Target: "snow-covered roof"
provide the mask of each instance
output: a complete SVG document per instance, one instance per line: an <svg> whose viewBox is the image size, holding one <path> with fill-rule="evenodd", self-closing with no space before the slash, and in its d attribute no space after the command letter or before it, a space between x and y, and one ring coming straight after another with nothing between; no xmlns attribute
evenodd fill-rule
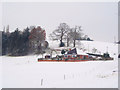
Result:
<svg viewBox="0 0 120 90"><path fill-rule="evenodd" d="M77 54L84 55L89 55L87 54L81 50L77 48L76 47L77 51ZM60 48L55 48L55 50L59 50L66 49L73 49L69 47L58 47ZM66 53L67 55L67 52Z"/></svg>
<svg viewBox="0 0 120 90"><path fill-rule="evenodd" d="M89 55L87 54L81 50L77 48L77 54L84 55Z"/></svg>

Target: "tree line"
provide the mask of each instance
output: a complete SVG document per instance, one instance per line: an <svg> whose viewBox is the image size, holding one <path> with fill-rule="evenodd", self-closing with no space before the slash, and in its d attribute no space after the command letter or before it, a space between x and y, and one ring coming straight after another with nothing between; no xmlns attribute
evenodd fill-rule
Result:
<svg viewBox="0 0 120 90"><path fill-rule="evenodd" d="M27 27L27 28L22 31L21 31L17 28L15 31L10 33L9 31L5 31L7 32L3 31L2 34L2 55L20 56L31 54L36 54L45 53L45 50L48 46L48 42L44 40L46 40L46 36L44 28L43 30L40 26L36 27L38 28L34 27L31 29Z"/></svg>
<svg viewBox="0 0 120 90"><path fill-rule="evenodd" d="M29 27L28 29L28 27L22 31L17 28L16 29L15 31L11 32L9 32L9 27L7 27L6 32L4 27L4 30L2 32L2 55L20 56L31 54L43 54L47 51L45 50L51 49L49 48L49 44L46 40L46 31L42 28L40 26L34 27L36 26L33 26ZM59 47L63 47L65 46L69 47L71 43L72 45L73 43L73 47L77 46L76 45L76 40L86 40L91 41L91 40L88 36L83 34L82 31L81 26L76 26L72 28L71 28L65 23L60 23L60 24L57 29L56 29L48 36L53 40L59 40L60 42Z"/></svg>

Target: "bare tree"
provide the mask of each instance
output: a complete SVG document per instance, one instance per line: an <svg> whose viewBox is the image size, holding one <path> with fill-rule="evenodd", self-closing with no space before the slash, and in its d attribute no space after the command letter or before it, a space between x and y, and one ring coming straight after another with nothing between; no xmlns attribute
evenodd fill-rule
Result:
<svg viewBox="0 0 120 90"><path fill-rule="evenodd" d="M57 29L53 31L50 35L50 38L51 36L53 40L60 40L60 44L64 43L63 42L63 38L64 40L65 38L66 33L69 31L69 26L65 23L60 23L60 24Z"/></svg>
<svg viewBox="0 0 120 90"><path fill-rule="evenodd" d="M57 27L59 28L55 30L50 34L50 38L52 38L52 40L60 40L60 44L62 44L64 39L65 41L66 39L67 44L67 48L71 42L72 43L73 43L74 48L76 45L76 40L79 39L79 40L82 39L83 32L82 34L81 30L82 32L81 26L75 26L75 28L70 28L66 23L62 23Z"/></svg>
<svg viewBox="0 0 120 90"><path fill-rule="evenodd" d="M65 34L65 39L67 43L67 48L69 45L73 40L73 28L69 28L68 32Z"/></svg>
<svg viewBox="0 0 120 90"><path fill-rule="evenodd" d="M70 32L69 34L68 32L70 40L73 42L73 47L77 46L76 45L76 40L81 38L83 34L82 34L81 30L82 32L81 26L75 26L75 28L72 28Z"/></svg>

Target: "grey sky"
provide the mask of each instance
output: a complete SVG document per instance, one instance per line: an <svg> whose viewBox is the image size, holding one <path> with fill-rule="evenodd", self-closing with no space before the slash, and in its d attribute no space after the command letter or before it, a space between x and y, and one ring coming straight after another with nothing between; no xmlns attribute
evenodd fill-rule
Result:
<svg viewBox="0 0 120 90"><path fill-rule="evenodd" d="M86 3L80 2L76 3L68 2L59 3L51 2L46 2L44 3L40 2L36 3L38 2L32 3L34 2L28 3L30 2L17 3L13 2L7 3L3 3L3 26L7 26L9 23L10 29L10 31L12 31L16 29L17 27L21 30L22 30L28 26L34 25L37 26L39 25L40 26L46 30L47 35L52 31L57 28L58 25L63 22L67 23L70 27L75 27L73 26L78 25L82 26L83 30L83 32L93 39L99 41L113 42L114 40L114 36L115 36L117 40L118 28L118 3L116 2L101 2L103 3L97 2L84 2Z"/></svg>
<svg viewBox="0 0 120 90"><path fill-rule="evenodd" d="M2 3L0 1L0 30L3 28L1 27L2 25Z"/></svg>

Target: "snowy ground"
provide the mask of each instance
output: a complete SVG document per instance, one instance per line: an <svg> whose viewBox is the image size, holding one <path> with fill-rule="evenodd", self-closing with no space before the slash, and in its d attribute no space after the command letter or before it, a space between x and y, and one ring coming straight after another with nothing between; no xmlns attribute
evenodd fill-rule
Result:
<svg viewBox="0 0 120 90"><path fill-rule="evenodd" d="M0 57L0 89L2 89L2 57Z"/></svg>
<svg viewBox="0 0 120 90"><path fill-rule="evenodd" d="M83 41L82 43L85 48L87 49L89 45L89 52L94 47L98 49L98 51L104 52L105 51L107 46L111 56L115 58L114 59L113 61L97 61L77 62L37 62L37 58L40 57L35 55L29 56L14 57L2 56L3 64L2 62L3 68L3 74L2 79L3 77L2 85L3 83L3 88L118 88L118 58L117 60L118 49L117 45L111 43L99 42L89 42Z"/></svg>

